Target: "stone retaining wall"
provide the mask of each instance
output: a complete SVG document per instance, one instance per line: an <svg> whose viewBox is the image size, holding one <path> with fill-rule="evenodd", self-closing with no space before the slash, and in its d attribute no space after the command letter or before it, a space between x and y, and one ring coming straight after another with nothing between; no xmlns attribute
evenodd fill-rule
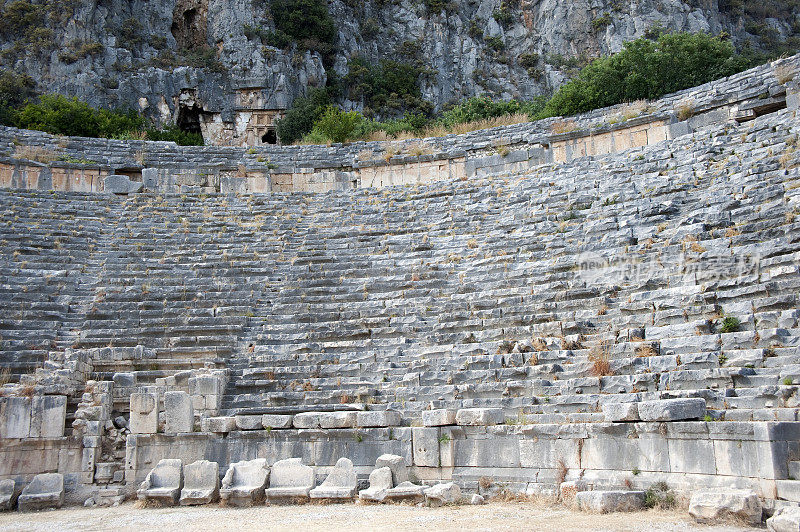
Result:
<svg viewBox="0 0 800 532"><path fill-rule="evenodd" d="M601 155L653 144L730 120L746 121L796 102L792 72L797 72L800 56L793 56L662 98L645 106L624 104L597 110L567 119L555 118L443 137L386 142L358 142L325 146L272 146L246 149L234 147L178 147L175 143L58 137L39 132L0 127L0 188L14 188L98 192L104 191L103 176L119 172L144 183L144 189L163 193L216 192L243 194L278 192L322 192L363 187L377 187L428 183L439 180L473 178L495 173L515 173L543 163L566 162L579 157Z"/></svg>
<svg viewBox="0 0 800 532"><path fill-rule="evenodd" d="M222 475L230 462L265 457L269 463L292 457L302 458L303 463L314 466L319 478L323 477L341 456L352 460L359 478L364 480L374 468L376 458L385 452L403 456L419 481L453 480L468 491L477 491L479 482L489 481L516 491L543 493L553 490L560 480L585 480L589 485L646 487L659 481L665 481L678 492L717 486L752 488L765 498L776 498L776 479L788 479L788 461L800 458L800 422L756 422L722 423L696 421L663 423L596 423L476 426L403 427L346 429L302 429L238 431L228 433L224 439L215 433L130 435L127 442L126 481L130 488L137 485L161 458L180 458L186 463L201 459L219 462Z"/></svg>

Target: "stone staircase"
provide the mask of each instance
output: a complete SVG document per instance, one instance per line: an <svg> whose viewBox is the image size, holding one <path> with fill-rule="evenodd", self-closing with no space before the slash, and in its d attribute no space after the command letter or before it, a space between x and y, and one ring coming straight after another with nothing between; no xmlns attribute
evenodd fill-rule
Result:
<svg viewBox="0 0 800 532"><path fill-rule="evenodd" d="M139 385L196 367L225 367L230 373L222 407L228 414L346 409L397 409L413 420L429 407L502 407L510 423L601 421L603 404L675 397L705 397L711 418L729 420L796 420L800 379L798 287L800 180L796 119L790 111L779 111L743 124L732 123L645 148L469 181L440 182L434 185L320 194L276 194L243 198L214 195L108 197L42 193L0 193L2 295L11 312L3 317L3 364L16 376L34 368L50 349L143 346L153 356L96 363L98 377L109 379L117 372L134 372ZM66 272L49 281L40 272Z"/></svg>

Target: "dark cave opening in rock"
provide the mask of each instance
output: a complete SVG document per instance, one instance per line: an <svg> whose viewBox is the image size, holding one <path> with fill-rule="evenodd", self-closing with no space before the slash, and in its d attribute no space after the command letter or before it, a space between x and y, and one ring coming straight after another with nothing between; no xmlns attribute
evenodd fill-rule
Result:
<svg viewBox="0 0 800 532"><path fill-rule="evenodd" d="M178 127L184 132L202 134L200 124L200 120L202 109L195 105L191 107L182 106L179 108L177 120L176 122Z"/></svg>
<svg viewBox="0 0 800 532"><path fill-rule="evenodd" d="M263 143L272 144L277 144L277 135L275 129L268 129L261 139Z"/></svg>

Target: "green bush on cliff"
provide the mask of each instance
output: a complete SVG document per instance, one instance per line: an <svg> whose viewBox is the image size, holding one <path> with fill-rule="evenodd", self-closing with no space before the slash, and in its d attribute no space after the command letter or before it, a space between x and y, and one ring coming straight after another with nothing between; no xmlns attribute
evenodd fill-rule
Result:
<svg viewBox="0 0 800 532"><path fill-rule="evenodd" d="M276 31L268 36L269 44L283 48L290 42L295 42L303 48L320 52L325 57L331 56L336 35L336 27L325 0L274 0L269 7Z"/></svg>
<svg viewBox="0 0 800 532"><path fill-rule="evenodd" d="M42 95L37 103L29 103L16 112L14 121L16 126L22 128L39 130L54 134L90 137L113 137L132 130L143 129L145 125L144 119L133 110L123 112L104 109L95 109L76 98L69 98L59 95Z"/></svg>
<svg viewBox="0 0 800 532"><path fill-rule="evenodd" d="M313 129L315 123L322 115L327 107L331 103L329 93L323 88L311 88L306 96L300 97L295 99L292 106L287 112L284 118L277 121L276 128L277 135L283 144L291 144L301 139Z"/></svg>
<svg viewBox="0 0 800 532"><path fill-rule="evenodd" d="M628 101L658 98L666 94L698 85L742 71L751 65L744 57L736 54L732 44L719 36L714 37L704 33L666 33L653 40L644 37L624 44L623 51L613 55L597 59L581 70L576 78L562 86L547 103L541 117L571 115Z"/></svg>

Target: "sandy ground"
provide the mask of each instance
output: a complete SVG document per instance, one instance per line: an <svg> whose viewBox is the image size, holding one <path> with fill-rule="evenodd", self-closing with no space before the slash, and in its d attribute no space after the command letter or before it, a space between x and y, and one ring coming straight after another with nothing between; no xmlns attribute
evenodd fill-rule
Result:
<svg viewBox="0 0 800 532"><path fill-rule="evenodd" d="M229 530L326 530L425 530L429 532L444 530L546 530L550 532L615 530L624 531L677 531L700 530L708 532L728 532L749 530L738 526L728 525L707 526L696 525L685 512L650 511L626 514L592 515L549 506L516 502L512 503L493 503L481 506L456 506L437 508L421 508L408 505L365 505L351 504L284 506L263 506L246 509L222 508L214 505L188 508L138 508L131 502L115 508L71 508L30 513L11 512L0 514L0 531L47 531L137 530L181 531L198 530L205 532Z"/></svg>

